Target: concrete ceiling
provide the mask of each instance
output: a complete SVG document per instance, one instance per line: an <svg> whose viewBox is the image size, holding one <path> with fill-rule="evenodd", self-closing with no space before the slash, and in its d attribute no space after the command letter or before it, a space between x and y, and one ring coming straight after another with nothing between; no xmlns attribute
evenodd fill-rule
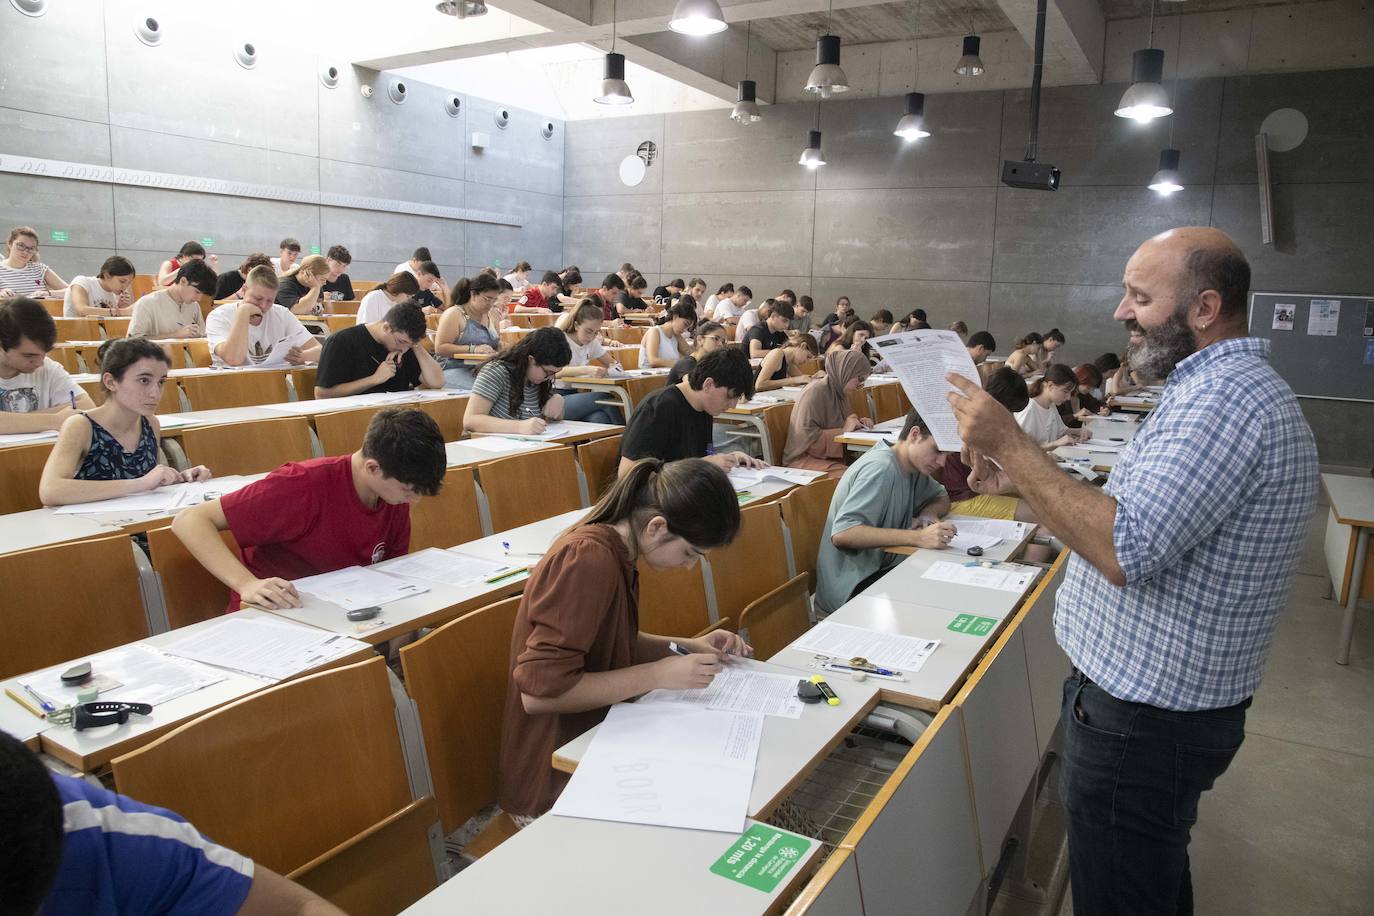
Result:
<svg viewBox="0 0 1374 916"><path fill-rule="evenodd" d="M878 5L836 10L829 25L830 33L840 36L844 45L947 36L961 36L971 32L986 33L1013 29L1013 25L996 2L980 2L976 0L921 0L918 20L913 22L914 2L883 3ZM817 36L826 32L828 15L823 11L755 20L752 24L753 33L776 51L790 51L814 48Z"/></svg>
<svg viewBox="0 0 1374 916"><path fill-rule="evenodd" d="M1148 17L1153 1L1156 18L1177 15L1181 12L1191 14L1283 5L1292 5L1293 0L1187 0L1183 2L1172 2L1168 0L1099 0L1105 17L1110 20Z"/></svg>

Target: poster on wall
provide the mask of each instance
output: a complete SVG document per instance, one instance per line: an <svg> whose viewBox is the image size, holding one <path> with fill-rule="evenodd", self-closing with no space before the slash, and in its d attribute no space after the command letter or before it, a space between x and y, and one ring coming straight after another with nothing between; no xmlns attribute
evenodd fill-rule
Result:
<svg viewBox="0 0 1374 916"><path fill-rule="evenodd" d="M1274 313L1272 329L1289 331L1293 330L1296 305L1289 303L1276 303L1274 307Z"/></svg>
<svg viewBox="0 0 1374 916"><path fill-rule="evenodd" d="M1339 319L1341 300L1329 299L1315 299L1311 301L1307 332L1308 336L1336 336Z"/></svg>

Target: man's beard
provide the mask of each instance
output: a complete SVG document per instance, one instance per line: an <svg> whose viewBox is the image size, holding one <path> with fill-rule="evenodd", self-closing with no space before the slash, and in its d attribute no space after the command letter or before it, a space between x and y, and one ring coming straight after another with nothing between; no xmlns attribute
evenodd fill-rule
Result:
<svg viewBox="0 0 1374 916"><path fill-rule="evenodd" d="M1144 333L1144 342L1128 344L1127 355L1132 371L1151 380L1164 380L1182 360L1196 352L1197 344L1194 335L1187 322L1186 309L1180 309L1171 315L1163 325L1152 329L1143 329L1134 318L1126 322L1128 330Z"/></svg>

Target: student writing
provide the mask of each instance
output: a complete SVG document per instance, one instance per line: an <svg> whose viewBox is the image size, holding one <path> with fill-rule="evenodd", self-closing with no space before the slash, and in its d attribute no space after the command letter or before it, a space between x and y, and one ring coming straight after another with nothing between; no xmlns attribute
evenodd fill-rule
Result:
<svg viewBox="0 0 1374 916"><path fill-rule="evenodd" d="M456 359L458 355L490 355L500 349L499 312L494 308L500 292L500 283L490 275L481 274L472 278L461 278L454 287L452 293L453 306L445 310L439 322L435 338L436 355L440 358L447 388L472 389L476 376L475 365Z"/></svg>
<svg viewBox="0 0 1374 916"><path fill-rule="evenodd" d="M180 268L170 284L142 296L133 304L128 336L142 336L157 339L175 339L196 338L205 337L205 320L201 307L201 298L212 294L216 286L216 274L201 260L191 260Z"/></svg>
<svg viewBox="0 0 1374 916"><path fill-rule="evenodd" d="M132 312L130 293L135 270L131 262L120 256L111 256L104 261L96 277L76 276L65 291L63 313L64 317L127 316Z"/></svg>
<svg viewBox="0 0 1374 916"><path fill-rule="evenodd" d="M1072 372L1064 364L1055 364L1047 368L1042 377L1029 386L1030 399L1026 407L1016 414L1016 421L1029 436L1047 450L1069 445L1090 437L1090 431L1084 429L1072 430L1066 426L1058 411L1058 406L1068 400L1077 386L1077 381Z"/></svg>
<svg viewBox="0 0 1374 916"><path fill-rule="evenodd" d="M569 326L565 331L570 349L570 362L558 371L555 389L563 400L563 414L566 419L610 424L621 422L618 413L612 414L613 409L598 402L605 396L597 391L578 391L567 385L566 378L605 378L614 359L599 341L603 321L600 307L592 300L584 299L571 314Z"/></svg>
<svg viewBox="0 0 1374 916"><path fill-rule="evenodd" d="M560 369L568 365L571 358L571 349L565 332L553 327L542 327L525 336L513 346L501 351L483 363L478 372L464 416L465 429L470 432L538 435L544 431L548 420L562 420L564 405L562 396L553 392L553 381Z"/></svg>
<svg viewBox="0 0 1374 916"><path fill-rule="evenodd" d="M582 521L558 538L533 572L524 589L512 634L510 679L501 734L499 803L521 825L550 808L569 778L550 766L554 749L599 723L611 705L659 688L693 689L708 686L727 655L751 655L739 636L719 629L700 639L674 638L690 655L671 654L668 638L639 631L637 562L658 569L694 567L706 550L730 544L741 524L737 498L723 471L701 460L686 460L666 464L652 459L635 462Z"/></svg>
<svg viewBox="0 0 1374 916"><path fill-rule="evenodd" d="M834 440L841 434L871 427L872 419L857 415L851 406L850 393L860 388L872 370L869 362L862 354L851 350L839 350L826 354L824 376L810 382L792 409L784 452L784 463L790 467L823 471L833 477L840 477L845 472L844 447Z"/></svg>

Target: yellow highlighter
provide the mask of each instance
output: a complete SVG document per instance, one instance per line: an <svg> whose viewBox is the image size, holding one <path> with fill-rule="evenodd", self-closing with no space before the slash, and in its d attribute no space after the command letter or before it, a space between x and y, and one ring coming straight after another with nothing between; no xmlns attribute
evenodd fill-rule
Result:
<svg viewBox="0 0 1374 916"><path fill-rule="evenodd" d="M814 675L809 679L817 688L825 698L828 705L832 706L836 706L840 705L840 699L822 676L818 675Z"/></svg>

